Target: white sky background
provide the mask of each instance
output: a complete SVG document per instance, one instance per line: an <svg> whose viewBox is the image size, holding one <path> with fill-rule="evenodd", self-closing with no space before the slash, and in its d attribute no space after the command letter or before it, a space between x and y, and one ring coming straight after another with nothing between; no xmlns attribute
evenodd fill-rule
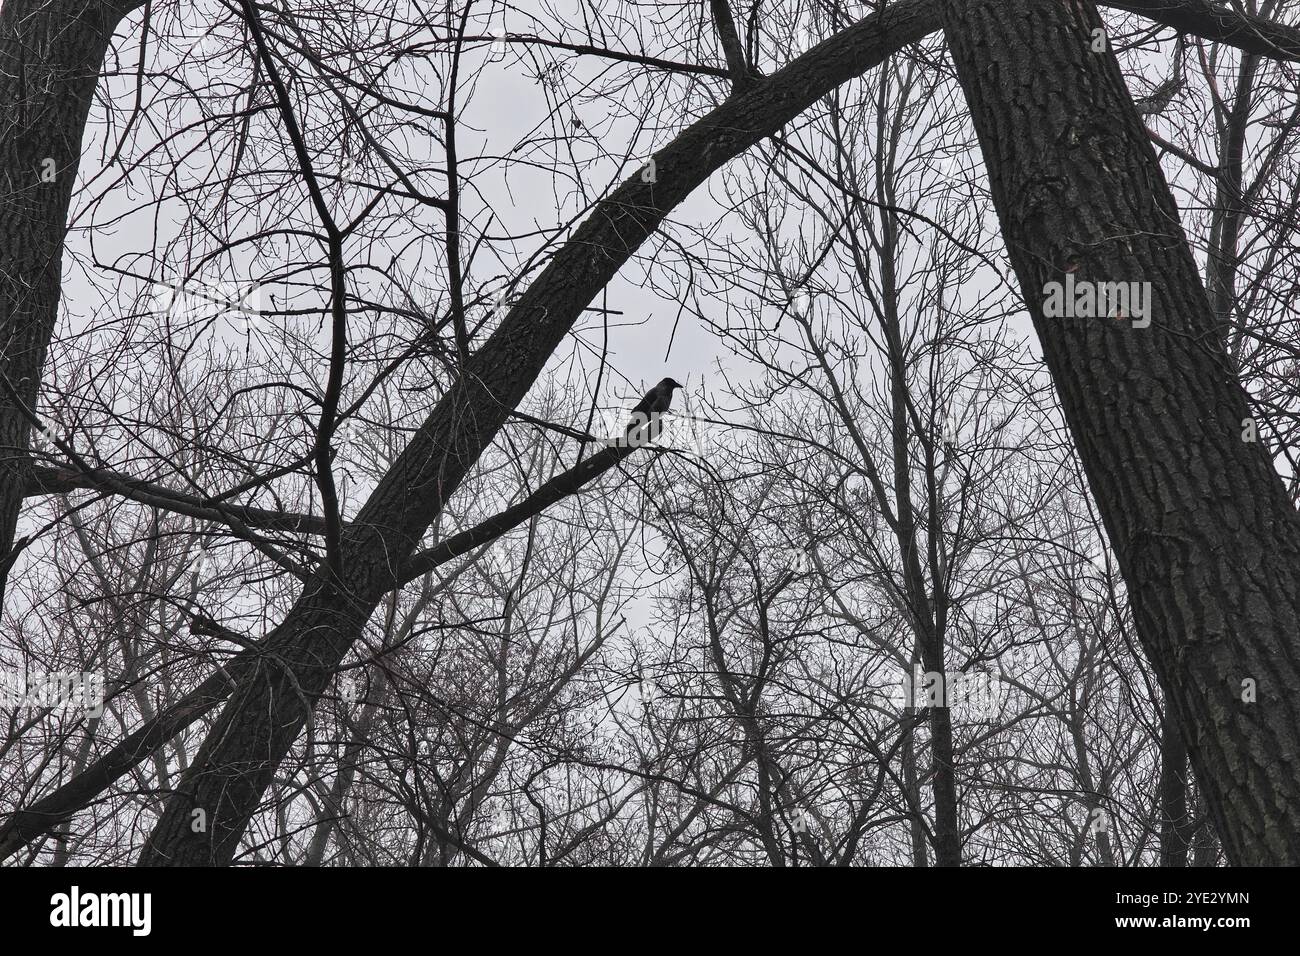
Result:
<svg viewBox="0 0 1300 956"><path fill-rule="evenodd" d="M528 75L532 67L518 57L522 49L514 47L475 78L472 92L462 79L463 111L457 128L462 167L509 230L551 229L577 212L576 196L557 195L551 173L514 162L520 155L510 157L508 182L495 171L484 176L476 171L476 155L506 156L524 138L546 126L549 111L542 87ZM640 269L631 265L607 288L608 306L625 314L610 317L610 355L620 393L647 386L668 374L695 386L720 354L715 339L688 318L678 322L671 355L665 359L677 305L639 283ZM100 261L139 270L138 260L123 255L154 250L153 229L163 236L176 233L176 205L169 204L173 222L142 202L138 189L117 185L97 209L92 230L72 233L68 243L75 256L87 255L92 235ZM99 305L105 296L134 284L101 269L93 273L68 263L62 330L76 334L103 318ZM196 11L182 39L171 38L163 53L153 38L150 67L163 73L186 46L202 52L219 49L231 37L228 25L204 33L202 11ZM673 213L674 220L690 222L716 218L718 210L703 186ZM104 128L93 117L79 178L83 184L101 170ZM618 181L615 161L593 158L584 171L588 192L599 195L608 183ZM681 129L675 126L642 136L631 155L640 157L665 143ZM109 80L118 111L127 108L135 92L134 76ZM118 31L132 40L120 46L128 72L136 66L138 26ZM533 22L514 10L504 20L510 32L539 32L544 21ZM609 103L577 104L576 113L591 123L610 113ZM236 341L243 329L238 317L225 317L211 331ZM427 266L436 289L444 280L444 264L431 247ZM465 56L466 70L491 57L483 44L472 44ZM175 79L195 83L206 74L191 65L175 70ZM482 220L481 208L472 192L465 192L466 216ZM160 272L173 277L186 264L173 256L164 258ZM264 261L250 264L235 280L253 281ZM187 156L183 166L192 171L202 168L202 151ZM409 101L437 107L421 89L411 89ZM588 312L584 323L587 331L600 330L600 316ZM84 212L73 221L87 227L84 193L73 204ZM471 290L484 281L487 270L479 269L470 275ZM603 145L612 152L621 152L632 145L614 141ZM578 75L588 66L605 67L588 57L572 73ZM150 140L139 123L135 131L135 145ZM517 248L525 256L536 248L525 240ZM427 158L441 166L441 153L434 148ZM140 171L129 179L132 185L148 180ZM624 121L624 136L630 140L635 130ZM490 18L495 31L503 21L499 15ZM95 184L101 189L109 177L100 174ZM630 174L637 167L626 163L621 175ZM305 304L307 293L299 291L297 304ZM109 224L110 216L124 215L123 221ZM300 120L309 129L312 115ZM391 245L398 247L403 236L397 235ZM677 118L669 108L665 120ZM578 143L577 154L589 149Z"/></svg>
<svg viewBox="0 0 1300 956"><path fill-rule="evenodd" d="M655 291L637 281L642 270L634 265L623 270L592 305L622 312L623 316L609 316L610 361L616 372L639 390L669 375L695 388L712 369L715 361L732 359L713 336L688 317L678 322L670 349L669 339L679 304L659 296ZM509 54L497 69L487 70L479 84L465 126L483 130L484 153L504 154L546 118L549 110L541 87L516 70L508 68L512 58ZM523 221L544 223L554 221L557 211L549 189L513 189L510 202L496 205ZM704 185L671 214L675 221L695 222L718 216L718 209L709 196L710 184ZM613 163L592 163L590 187L611 181ZM609 110L601 104L579 104L576 113L587 122L596 121ZM589 312L582 324L589 332L592 343L600 341L601 316ZM648 150L636 150L635 156L664 146L676 131L665 131L652 139L642 136ZM625 169L625 175L636 171L631 163ZM508 26L519 16L505 19Z"/></svg>

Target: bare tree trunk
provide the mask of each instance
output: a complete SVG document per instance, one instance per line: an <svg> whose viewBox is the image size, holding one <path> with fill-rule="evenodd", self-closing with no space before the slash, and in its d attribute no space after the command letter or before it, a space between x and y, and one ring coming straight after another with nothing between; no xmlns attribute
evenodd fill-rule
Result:
<svg viewBox="0 0 1300 956"><path fill-rule="evenodd" d="M941 5L945 34L976 125L1004 236L1067 419L1128 587L1140 638L1175 716L1228 857L1235 864L1300 864L1300 657L1300 523L1263 447L1241 441L1247 404L1228 357L1161 170L1111 51L1093 52L1101 24L1092 3L1049 0L944 0ZM1067 270L1077 281L1150 283L1150 327L1115 318L1047 318L1044 313L1045 282L1064 280Z"/></svg>
<svg viewBox="0 0 1300 956"><path fill-rule="evenodd" d="M0 132L0 247L4 251L0 269L0 597L21 544L15 548L17 517L28 486L30 422L22 410L34 411L45 357L58 313L64 236L86 120L108 44L120 19L141 4L138 0L7 0L0 9L0 101L5 107Z"/></svg>
<svg viewBox="0 0 1300 956"><path fill-rule="evenodd" d="M919 811L921 803L921 794L918 778L915 748L915 729L911 721L905 721L904 726L900 760L902 768L902 783L910 806L917 811L910 817L909 828L913 867L924 868L928 866L927 842L924 824ZM915 674L918 659L914 653L909 674Z"/></svg>
<svg viewBox="0 0 1300 956"><path fill-rule="evenodd" d="M1244 192L1243 160L1254 81L1260 61L1257 55L1244 55L1240 64L1234 98L1221 133L1219 148L1220 173L1216 180L1216 192L1206 270L1207 295L1225 340L1231 350L1235 343L1231 331L1236 293L1236 280L1240 255L1239 244L1241 230L1247 215Z"/></svg>
<svg viewBox="0 0 1300 956"><path fill-rule="evenodd" d="M948 600L942 573L931 552L929 588L923 568L917 513L913 503L912 464L910 454L912 431L908 413L911 406L903 331L898 310L898 294L895 258L898 249L897 220L890 214L881 219L882 328L888 348L896 523L893 528L901 556L904 587L921 656L927 671L943 676L943 697L939 705L928 707L931 765L931 788L934 801L933 841L936 867L960 866L961 847L950 689L946 681L947 662L946 641ZM877 201L894 204L890 180L879 174L877 182ZM928 530L931 549L942 530L934 525L935 515L931 512ZM888 169L891 165L881 162L879 169Z"/></svg>

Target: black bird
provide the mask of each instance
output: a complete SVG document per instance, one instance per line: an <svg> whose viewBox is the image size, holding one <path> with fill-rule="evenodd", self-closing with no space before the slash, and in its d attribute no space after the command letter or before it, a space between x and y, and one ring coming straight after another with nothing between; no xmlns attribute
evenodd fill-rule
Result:
<svg viewBox="0 0 1300 956"><path fill-rule="evenodd" d="M670 377L666 377L646 393L632 411L632 419L627 428L625 434L630 434L635 430L644 426L648 423L654 423L659 415L669 410L673 389L685 387Z"/></svg>

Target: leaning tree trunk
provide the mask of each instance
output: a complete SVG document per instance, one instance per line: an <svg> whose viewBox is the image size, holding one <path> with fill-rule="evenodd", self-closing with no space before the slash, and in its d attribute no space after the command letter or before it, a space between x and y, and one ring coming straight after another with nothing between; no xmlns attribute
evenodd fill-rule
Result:
<svg viewBox="0 0 1300 956"><path fill-rule="evenodd" d="M0 175L0 598L17 552L14 546L19 509L28 487L30 422L22 410L34 411L46 352L58 312L63 244L69 205L78 167L86 119L109 42L118 23L141 0L5 0L0 9Z"/></svg>
<svg viewBox="0 0 1300 956"><path fill-rule="evenodd" d="M1227 855L1234 864L1298 864L1300 854L1300 523L1263 446L1242 440L1247 401L1228 359L1170 192L1112 52L1097 41L1101 24L1093 4L1079 0L942 0L943 27L977 130L1005 240L1064 411L1128 587L1140 638L1177 721ZM1150 282L1150 326L1124 318L1049 318L1044 309L1044 286L1069 274L1078 282Z"/></svg>

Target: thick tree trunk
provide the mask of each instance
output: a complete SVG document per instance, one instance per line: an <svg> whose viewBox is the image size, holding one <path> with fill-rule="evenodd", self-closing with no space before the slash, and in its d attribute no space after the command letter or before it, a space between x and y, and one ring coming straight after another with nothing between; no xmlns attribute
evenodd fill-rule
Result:
<svg viewBox="0 0 1300 956"><path fill-rule="evenodd" d="M1228 857L1235 864L1300 864L1300 524L1264 447L1241 440L1248 404L1229 363L1174 202L1111 51L1092 52L1100 22L1093 4L1079 0L942 0L943 27L979 136L1004 237L1075 442L1126 581L1140 637L1178 723ZM1064 280L1068 271L1077 282L1129 281L1150 284L1150 327L1140 328L1130 319L1045 317L1044 283Z"/></svg>
<svg viewBox="0 0 1300 956"><path fill-rule="evenodd" d="M17 552L14 548L18 513L29 484L29 421L21 409L34 412L46 353L58 313L63 245L69 204L78 169L85 123L109 42L120 19L140 4L139 0L5 0L0 9L0 145L0 547L0 597Z"/></svg>
<svg viewBox="0 0 1300 956"><path fill-rule="evenodd" d="M921 790L918 777L915 743L916 731L911 721L904 721L903 738L900 759L902 770L902 780L908 808L913 812L908 825L911 845L912 865L918 868L928 867L927 839L925 825L920 813L921 799ZM915 674L919 658L914 652L908 674Z"/></svg>

